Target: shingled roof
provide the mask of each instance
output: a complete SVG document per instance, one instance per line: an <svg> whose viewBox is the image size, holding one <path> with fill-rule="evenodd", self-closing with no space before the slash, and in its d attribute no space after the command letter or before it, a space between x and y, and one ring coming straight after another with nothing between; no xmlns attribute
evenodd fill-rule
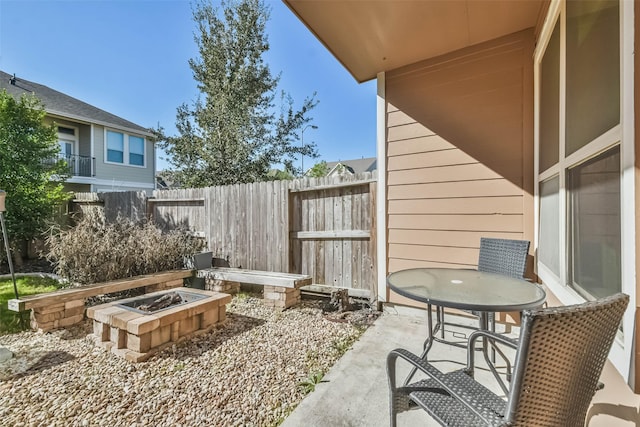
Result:
<svg viewBox="0 0 640 427"><path fill-rule="evenodd" d="M375 156L370 158L365 158L348 160L344 160L331 162L327 162L327 166L330 174L336 166L341 165L347 168L348 171L354 174L366 172L371 172L377 169L377 160Z"/></svg>
<svg viewBox="0 0 640 427"><path fill-rule="evenodd" d="M150 135L148 129L110 113L41 84L29 81L18 76L14 76L0 70L0 90L4 89L14 97L18 97L26 93L32 93L41 100L48 114L119 128L137 132L146 135Z"/></svg>

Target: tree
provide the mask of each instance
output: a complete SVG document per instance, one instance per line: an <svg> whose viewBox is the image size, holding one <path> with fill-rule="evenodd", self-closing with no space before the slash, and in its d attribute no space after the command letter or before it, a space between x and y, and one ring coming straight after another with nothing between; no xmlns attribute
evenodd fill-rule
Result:
<svg viewBox="0 0 640 427"><path fill-rule="evenodd" d="M326 161L321 161L313 166L307 173L306 175L310 177L318 178L327 176L329 169Z"/></svg>
<svg viewBox="0 0 640 427"><path fill-rule="evenodd" d="M55 124L44 125L45 110L40 101L33 95L24 95L17 100L3 89L0 93L0 189L7 191L6 204L6 220L9 236L15 249L18 241L31 239L39 235L46 228L49 219L53 218L55 207L68 198L63 191L62 183L50 180L54 175L64 179L67 168L64 161L58 160L59 149ZM19 250L16 254L16 263L20 262Z"/></svg>
<svg viewBox="0 0 640 427"><path fill-rule="evenodd" d="M291 172L285 169L286 170L275 169L271 169L268 173L266 179L274 181L279 180L277 181L284 180L293 180L295 177Z"/></svg>
<svg viewBox="0 0 640 427"><path fill-rule="evenodd" d="M274 164L282 164L286 170L298 173L293 161L300 156L317 157L315 144L298 145L299 129L311 120L307 115L317 104L315 94L305 99L300 110L294 110L292 98L283 91L276 97L280 76L273 76L262 58L269 48L265 27L270 11L261 0L240 0L228 3L221 2L221 11L203 0L194 6L193 17L197 27L194 37L199 49L199 57L188 61L201 96L190 105L184 104L178 107L176 125L180 136L164 137L161 127L156 130L160 144L171 155L170 163L183 187L201 187L268 180L268 173ZM276 110L275 98L279 98L280 112Z"/></svg>

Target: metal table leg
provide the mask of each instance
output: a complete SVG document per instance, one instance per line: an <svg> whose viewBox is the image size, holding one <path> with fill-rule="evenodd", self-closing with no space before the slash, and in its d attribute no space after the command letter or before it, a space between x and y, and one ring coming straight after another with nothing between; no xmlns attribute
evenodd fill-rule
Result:
<svg viewBox="0 0 640 427"><path fill-rule="evenodd" d="M489 354L489 346L490 344L491 348L497 350L501 356L506 361L507 365L507 370L510 374L510 363L504 354L501 350L496 348L494 344L489 343L489 339L483 336L482 339L482 350L483 356L490 370L496 379L499 385L505 394L508 394L508 388L502 380L493 363ZM481 329L488 331L489 330L488 319L488 312L480 312L480 325Z"/></svg>
<svg viewBox="0 0 640 427"><path fill-rule="evenodd" d="M434 339L434 331L432 315L432 305L428 303L427 308L427 337L423 344L423 350L420 356L423 360L427 361L427 355L432 346ZM417 371L417 367L413 367L406 379L404 383L405 386L408 385L411 380ZM439 319L436 324L436 328L438 328L440 324ZM438 307L435 308L438 310Z"/></svg>

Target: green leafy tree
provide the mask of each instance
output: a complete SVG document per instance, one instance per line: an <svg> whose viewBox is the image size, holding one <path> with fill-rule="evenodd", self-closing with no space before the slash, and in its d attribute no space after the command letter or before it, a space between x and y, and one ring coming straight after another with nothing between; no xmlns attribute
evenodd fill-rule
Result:
<svg viewBox="0 0 640 427"><path fill-rule="evenodd" d="M270 49L265 29L270 11L261 0L239 0L221 3L221 10L204 1L194 4L193 17L197 27L194 37L199 49L199 57L188 61L201 95L195 101L178 107L176 125L179 135L174 137L164 137L162 127L155 130L158 141L170 156L170 163L183 187L201 187L268 180L268 174L273 164L283 164L286 170L298 174L293 161L301 156L318 157L313 143L302 146L298 143L299 129L311 120L307 115L317 104L315 94L305 99L300 109L294 109L292 98L284 92L279 92L277 88L280 76L273 76L262 55Z"/></svg>
<svg viewBox="0 0 640 427"><path fill-rule="evenodd" d="M326 161L321 161L313 166L307 173L306 176L317 178L324 177L328 174L329 170L329 168Z"/></svg>
<svg viewBox="0 0 640 427"><path fill-rule="evenodd" d="M271 169L268 173L267 175L267 179L270 180L276 181L281 180L293 180L295 177L290 171L286 170L275 169Z"/></svg>
<svg viewBox="0 0 640 427"><path fill-rule="evenodd" d="M6 204L6 220L9 236L15 249L18 241L34 238L46 229L49 220L53 218L57 206L68 198L59 180L64 179L67 168L65 162L58 159L59 149L55 124L48 125L44 123L45 111L40 101L34 95L24 95L18 100L4 90L0 90L0 189L7 191ZM52 175L57 175L57 182L51 181ZM16 256L16 263L20 262L19 252Z"/></svg>

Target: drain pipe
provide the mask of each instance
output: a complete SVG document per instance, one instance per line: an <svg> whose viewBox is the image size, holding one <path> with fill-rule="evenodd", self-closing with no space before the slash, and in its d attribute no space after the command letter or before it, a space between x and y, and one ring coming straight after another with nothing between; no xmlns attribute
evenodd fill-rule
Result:
<svg viewBox="0 0 640 427"><path fill-rule="evenodd" d="M9 244L8 237L4 216L5 208L5 204L6 192L0 189L0 221L2 228L7 257L7 261L9 266L13 284L15 296L16 299L20 299L19 298L16 281L13 267Z"/></svg>

